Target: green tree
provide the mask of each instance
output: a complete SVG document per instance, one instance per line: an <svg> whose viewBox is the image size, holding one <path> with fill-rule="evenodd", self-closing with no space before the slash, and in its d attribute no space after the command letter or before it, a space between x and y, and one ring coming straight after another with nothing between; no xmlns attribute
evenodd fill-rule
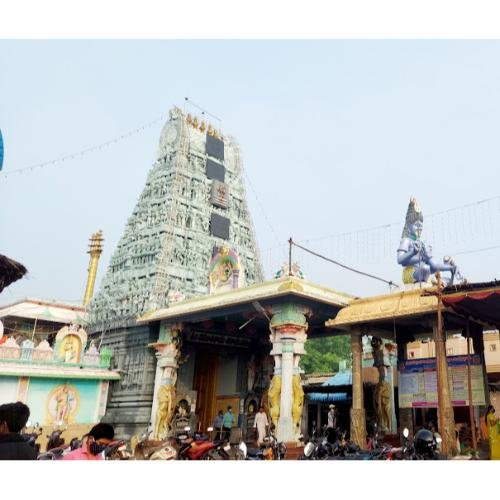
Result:
<svg viewBox="0 0 500 500"><path fill-rule="evenodd" d="M338 371L339 365L339 361L346 360L349 366L351 362L351 355L350 336L339 336L316 339L310 339L306 341L305 347L307 354L301 358L300 364L306 373L321 373Z"/></svg>

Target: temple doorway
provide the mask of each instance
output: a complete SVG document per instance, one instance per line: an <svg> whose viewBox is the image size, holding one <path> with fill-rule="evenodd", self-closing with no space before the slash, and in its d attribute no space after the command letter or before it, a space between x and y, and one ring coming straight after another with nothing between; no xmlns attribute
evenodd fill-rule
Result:
<svg viewBox="0 0 500 500"><path fill-rule="evenodd" d="M193 388L197 392L196 413L198 417L198 429L205 433L207 428L213 424L213 418L216 413L217 399L218 367L219 362L217 353L212 351L197 351L196 358L193 383Z"/></svg>

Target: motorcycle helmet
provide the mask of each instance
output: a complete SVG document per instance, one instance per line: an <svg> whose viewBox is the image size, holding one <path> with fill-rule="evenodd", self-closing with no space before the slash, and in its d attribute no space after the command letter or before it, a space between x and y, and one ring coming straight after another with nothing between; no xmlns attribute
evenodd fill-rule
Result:
<svg viewBox="0 0 500 500"><path fill-rule="evenodd" d="M418 454L425 455L432 455L436 448L436 442L434 436L432 432L426 429L421 429L415 434L414 441L414 446L415 450Z"/></svg>

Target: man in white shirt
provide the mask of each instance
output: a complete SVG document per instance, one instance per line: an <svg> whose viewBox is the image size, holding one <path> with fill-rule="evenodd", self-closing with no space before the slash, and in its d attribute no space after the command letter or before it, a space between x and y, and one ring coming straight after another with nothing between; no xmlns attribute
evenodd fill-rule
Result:
<svg viewBox="0 0 500 500"><path fill-rule="evenodd" d="M253 427L257 429L258 436L257 441L258 447L262 444L266 435L267 435L268 421L266 413L265 414L264 409L261 405L258 412L255 417L254 425Z"/></svg>
<svg viewBox="0 0 500 500"><path fill-rule="evenodd" d="M333 443L337 436L337 415L335 405L331 404L329 407L328 417L327 430L327 436L328 442Z"/></svg>

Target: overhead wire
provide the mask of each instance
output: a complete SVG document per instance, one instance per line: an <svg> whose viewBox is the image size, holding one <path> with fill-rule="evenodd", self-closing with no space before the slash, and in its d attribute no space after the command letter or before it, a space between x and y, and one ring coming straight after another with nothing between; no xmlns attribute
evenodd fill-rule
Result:
<svg viewBox="0 0 500 500"><path fill-rule="evenodd" d="M12 170L7 170L0 171L0 178L5 178L14 174L20 174L24 172L55 165L75 158L84 156L90 153L96 152L137 134L151 127L157 123L166 119L169 113L165 113L157 118L139 127L133 129L127 132L107 141L52 160L47 161Z"/></svg>
<svg viewBox="0 0 500 500"><path fill-rule="evenodd" d="M371 274L367 273L346 265L335 260L320 254L300 245L296 243L292 240L290 240L291 245L295 246L317 257L327 261L345 269L364 276L369 277L376 280L381 281L391 286L395 286L399 288L399 285L391 280L387 280Z"/></svg>

